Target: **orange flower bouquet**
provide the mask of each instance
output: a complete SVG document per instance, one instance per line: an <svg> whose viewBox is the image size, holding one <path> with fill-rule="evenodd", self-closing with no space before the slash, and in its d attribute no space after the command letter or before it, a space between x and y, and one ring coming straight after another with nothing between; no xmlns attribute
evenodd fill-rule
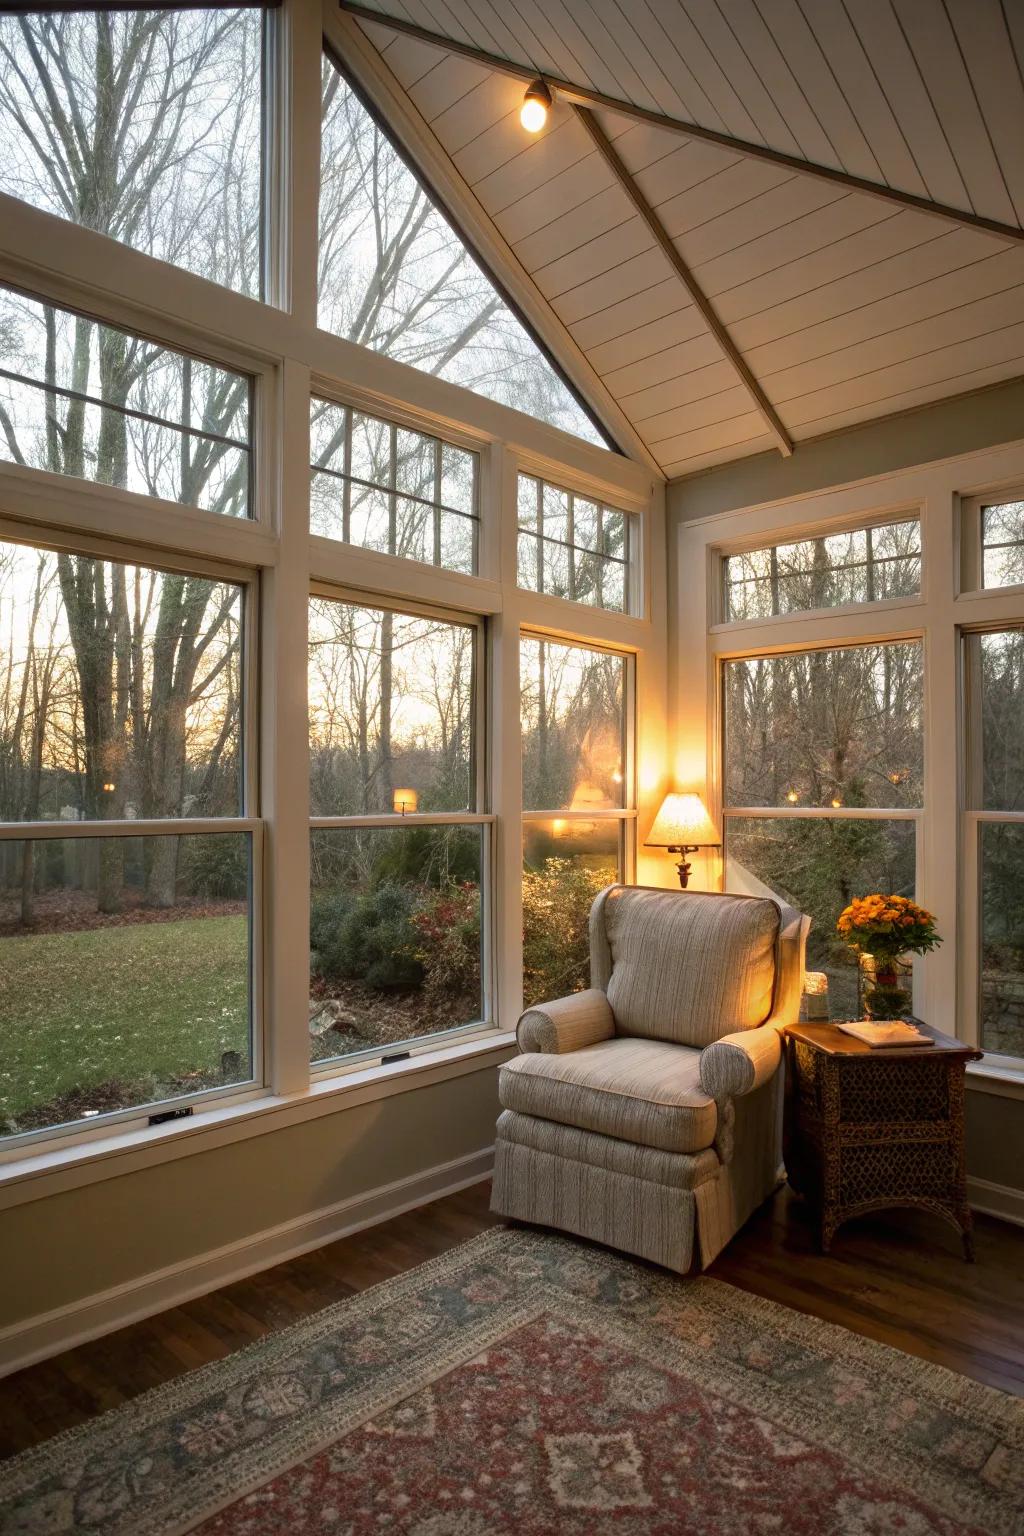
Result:
<svg viewBox="0 0 1024 1536"><path fill-rule="evenodd" d="M905 896L874 893L854 899L843 911L836 924L839 934L859 956L870 956L873 962L874 988L866 997L866 1007L873 1016L897 1016L909 1007L910 993L900 988L898 967L901 956L910 953L926 953L941 943L934 915Z"/></svg>

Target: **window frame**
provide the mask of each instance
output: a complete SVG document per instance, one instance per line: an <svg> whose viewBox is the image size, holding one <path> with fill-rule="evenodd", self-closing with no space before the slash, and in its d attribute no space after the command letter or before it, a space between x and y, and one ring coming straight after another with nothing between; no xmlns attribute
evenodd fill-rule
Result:
<svg viewBox="0 0 1024 1536"><path fill-rule="evenodd" d="M1012 502L1024 503L1024 481L1015 485L1001 486L985 492L959 497L959 539L958 592L965 594L988 594L1024 593L1024 582L990 586L984 585L984 559L986 548L1020 548L1024 554L1024 542L986 546L983 537L985 508Z"/></svg>
<svg viewBox="0 0 1024 1536"><path fill-rule="evenodd" d="M641 516L628 508L611 505L603 496L553 481L545 475L520 467L517 477L517 514L516 518L517 552L516 580L519 590L569 603L581 608L633 618L642 611L642 591L640 549ZM546 488L568 497L567 514L570 527L574 532L574 512L577 499L596 503L600 519L607 511L623 517L625 553L623 557L607 555L598 550L590 550L572 541L553 538L544 532L543 500ZM620 610L601 603L589 603L573 595L575 587L576 556L594 554L598 560L623 566L623 606ZM570 595L564 596L546 591L544 584L544 550L547 545L557 545L566 551L570 576ZM524 586L519 577L518 544L520 539L533 537L537 552L538 587ZM533 530L521 526L518 515L518 500L524 478L535 480L537 487L537 529Z"/></svg>
<svg viewBox="0 0 1024 1536"><path fill-rule="evenodd" d="M309 832L423 826L480 827L481 844L480 900L481 904L481 985L482 1019L381 1047L373 1046L309 1064L313 1082L364 1068L372 1062L384 1062L392 1051L424 1053L458 1041L494 1035L497 1031L496 969L494 943L495 878L494 830L497 819L489 804L488 697L488 633L485 617L402 598L389 598L329 582L315 580L310 582L309 597L409 616L429 618L471 630L474 636L474 674L472 771L474 810L447 812L389 812L309 816Z"/></svg>
<svg viewBox="0 0 1024 1536"><path fill-rule="evenodd" d="M449 431L442 433L435 427L429 426L409 412L388 410L386 414L380 405L370 408L351 399L341 399L337 391L330 394L312 390L310 400L311 406L318 401L345 410L348 414L346 429L346 456L350 456L353 414L365 415L391 430L391 483L387 486L372 486L366 481L342 471L330 470L310 464L310 476L320 473L327 474L345 486L356 485L379 490L393 499L404 498L419 501L433 510L435 548L440 534L439 515L443 513L463 518L472 524L473 569L469 572L456 570L437 561L420 561L415 558L372 549L348 539L315 532L310 526L310 537L362 553L418 566L450 576L476 578L481 575L483 537L482 494L485 448L467 435ZM396 480L396 435L399 430L413 433L434 443L435 474L439 479L442 450L447 446L473 455L475 462L473 500L473 513L465 513L441 503L398 490Z"/></svg>
<svg viewBox="0 0 1024 1536"><path fill-rule="evenodd" d="M241 593L242 684L240 705L241 809L236 816L153 819L10 822L0 821L0 842L78 839L96 841L106 838L205 835L244 833L249 837L248 952L250 1075L244 1082L201 1090L53 1126L17 1133L0 1140L0 1167L55 1148L103 1140L113 1132L127 1133L150 1128L150 1116L211 1105L244 1103L263 1094L266 1077L266 1023L264 977L265 931L264 901L265 823L259 812L259 715L258 694L260 582L258 570L196 556L192 558L139 544L123 543L12 521L0 512L0 541L125 564L134 564L159 572L205 576L238 585Z"/></svg>
<svg viewBox="0 0 1024 1536"><path fill-rule="evenodd" d="M580 810L528 808L522 803L520 811L518 878L521 890L522 873L525 862L525 829L528 824L560 821L564 822L601 823L618 826L618 883L634 884L637 877L638 808L637 759L637 678L638 656L634 650L608 643L573 638L523 622L519 630L517 648L524 638L577 649L584 649L618 657L623 663L623 706L622 729L623 759L623 806Z"/></svg>

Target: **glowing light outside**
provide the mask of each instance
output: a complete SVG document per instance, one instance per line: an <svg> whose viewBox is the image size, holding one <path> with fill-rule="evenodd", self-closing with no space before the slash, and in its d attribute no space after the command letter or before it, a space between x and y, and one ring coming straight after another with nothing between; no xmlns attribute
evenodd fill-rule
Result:
<svg viewBox="0 0 1024 1536"><path fill-rule="evenodd" d="M395 812L402 815L416 812L418 804L418 794L416 790L409 788L399 788L394 790L393 797L393 807Z"/></svg>

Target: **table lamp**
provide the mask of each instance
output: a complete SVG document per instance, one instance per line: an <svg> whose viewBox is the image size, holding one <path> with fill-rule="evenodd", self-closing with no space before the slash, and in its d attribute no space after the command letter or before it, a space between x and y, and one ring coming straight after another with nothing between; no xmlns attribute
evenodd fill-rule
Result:
<svg viewBox="0 0 1024 1536"><path fill-rule="evenodd" d="M647 847L662 847L681 856L677 864L680 886L686 888L692 866L685 857L689 852L708 847L720 847L721 839L699 795L692 793L670 793L665 797L645 842Z"/></svg>

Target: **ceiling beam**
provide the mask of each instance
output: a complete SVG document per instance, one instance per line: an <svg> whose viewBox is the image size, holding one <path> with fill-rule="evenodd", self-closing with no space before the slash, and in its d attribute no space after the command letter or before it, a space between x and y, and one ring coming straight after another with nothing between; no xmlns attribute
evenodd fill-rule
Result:
<svg viewBox="0 0 1024 1536"><path fill-rule="evenodd" d="M541 76L550 89L575 106L601 108L692 139L704 140L732 153L775 165L909 209L983 231L1011 242L1024 243L1024 228L988 218L796 156L732 136L579 85L545 72ZM537 70L432 31L404 18L396 17L351 0L337 0L341 10L354 17L411 37L444 51L462 56L488 69L528 83L539 77Z"/></svg>
<svg viewBox="0 0 1024 1536"><path fill-rule="evenodd" d="M792 455L793 443L782 422L711 303L700 286L656 213L623 163L592 110L573 104L573 112L588 133L598 151L612 172L690 296L767 426L783 456Z"/></svg>

